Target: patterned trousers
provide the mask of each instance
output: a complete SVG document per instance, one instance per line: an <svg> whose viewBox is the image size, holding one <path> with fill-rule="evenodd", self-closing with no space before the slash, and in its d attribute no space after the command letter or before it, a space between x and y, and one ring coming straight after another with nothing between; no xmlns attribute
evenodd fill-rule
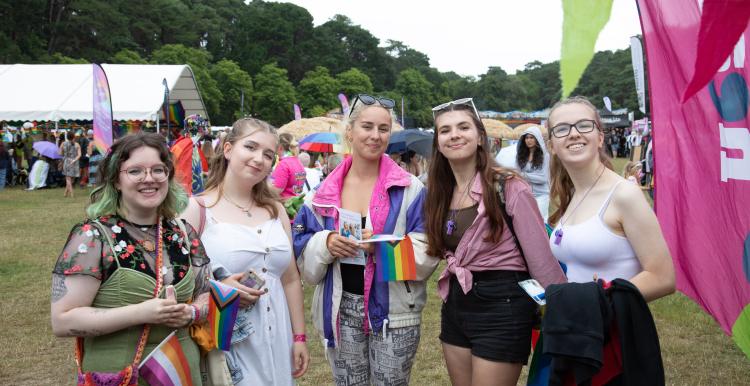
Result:
<svg viewBox="0 0 750 386"><path fill-rule="evenodd" d="M337 386L367 386L371 385L386 386L408 386L410 373L419 343L420 337L420 326L414 326L398 328L387 328L385 334L381 331L372 331L367 335L363 331L364 314L364 296L343 292L340 308L340 337L337 348L327 348L327 354L333 373L334 380Z"/></svg>

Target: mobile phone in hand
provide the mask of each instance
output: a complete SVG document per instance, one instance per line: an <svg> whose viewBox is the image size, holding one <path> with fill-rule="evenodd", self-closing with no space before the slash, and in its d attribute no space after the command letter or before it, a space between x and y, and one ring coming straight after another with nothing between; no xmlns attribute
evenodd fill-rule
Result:
<svg viewBox="0 0 750 386"><path fill-rule="evenodd" d="M265 280L258 275L251 269L244 273L240 281L241 284L249 288L258 289L262 288L265 284Z"/></svg>

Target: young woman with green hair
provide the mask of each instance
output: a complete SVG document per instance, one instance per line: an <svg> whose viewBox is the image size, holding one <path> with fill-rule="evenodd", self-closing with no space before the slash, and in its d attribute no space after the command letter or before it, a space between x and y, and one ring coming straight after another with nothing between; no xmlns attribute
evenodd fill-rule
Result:
<svg viewBox="0 0 750 386"><path fill-rule="evenodd" d="M187 195L174 181L174 171L171 156L161 135L140 132L116 141L100 166L99 185L93 190L85 221L74 226L53 270L51 308L52 330L59 337L78 337L79 372L98 372L115 373L137 361L139 350L143 359L174 330L191 369L199 369L199 351L187 329L192 323L206 319L209 264L203 247L191 226L175 218L187 205ZM192 371L192 383L200 384L200 371Z"/></svg>

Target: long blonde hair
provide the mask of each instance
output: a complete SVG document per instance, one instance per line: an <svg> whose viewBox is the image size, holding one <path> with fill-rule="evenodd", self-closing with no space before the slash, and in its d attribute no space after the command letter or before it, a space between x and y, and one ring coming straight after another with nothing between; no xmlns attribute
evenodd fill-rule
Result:
<svg viewBox="0 0 750 386"><path fill-rule="evenodd" d="M548 220L551 225L555 225L560 219L568 207L575 191L575 189L569 174L560 160L555 153L551 155L550 169L551 181L550 194L551 202L557 209L550 215ZM588 99L582 96L573 96L565 99L556 103L550 111L549 116L550 118L555 110L562 106L572 104L580 104L589 108L594 114L594 120L599 131L602 131L602 126L601 119L597 109ZM599 148L599 161L606 167L613 171L613 165L604 148ZM551 145L552 131L552 127L551 120L548 120L549 136Z"/></svg>
<svg viewBox="0 0 750 386"><path fill-rule="evenodd" d="M219 199L223 193L223 184L229 162L224 155L223 149L225 143L230 143L233 145L240 139L253 134L259 131L263 131L272 134L276 139L278 144L278 135L275 127L264 121L253 118L243 118L235 121L229 133L221 138L218 149L210 160L209 167L210 172L203 195L207 192L217 190ZM276 203L279 201L278 195L272 191L265 181L261 181L253 186L251 193L253 200L257 206L266 209L272 218L277 218L279 214ZM218 203L218 199L214 203L209 206L210 208Z"/></svg>

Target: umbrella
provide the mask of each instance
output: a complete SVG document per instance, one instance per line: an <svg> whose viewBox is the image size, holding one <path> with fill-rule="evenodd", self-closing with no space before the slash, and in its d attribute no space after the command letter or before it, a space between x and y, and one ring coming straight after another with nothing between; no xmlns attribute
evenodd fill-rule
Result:
<svg viewBox="0 0 750 386"><path fill-rule="evenodd" d="M426 157L430 157L432 149L433 135L429 133L419 130L412 129L395 132L391 135L388 147L386 152L390 154L397 153L403 153L409 150Z"/></svg>
<svg viewBox="0 0 750 386"><path fill-rule="evenodd" d="M41 155L53 159L59 159L63 157L59 153L59 149L54 143L47 141L38 141L33 143L33 149L37 151Z"/></svg>
<svg viewBox="0 0 750 386"><path fill-rule="evenodd" d="M317 152L330 153L338 151L338 146L341 142L341 137L338 133L330 132L321 132L317 133L313 133L306 136L299 141L300 149L308 151Z"/></svg>
<svg viewBox="0 0 750 386"><path fill-rule="evenodd" d="M514 136L512 128L503 122L495 119L484 118L482 121L489 137L498 138L511 138Z"/></svg>

